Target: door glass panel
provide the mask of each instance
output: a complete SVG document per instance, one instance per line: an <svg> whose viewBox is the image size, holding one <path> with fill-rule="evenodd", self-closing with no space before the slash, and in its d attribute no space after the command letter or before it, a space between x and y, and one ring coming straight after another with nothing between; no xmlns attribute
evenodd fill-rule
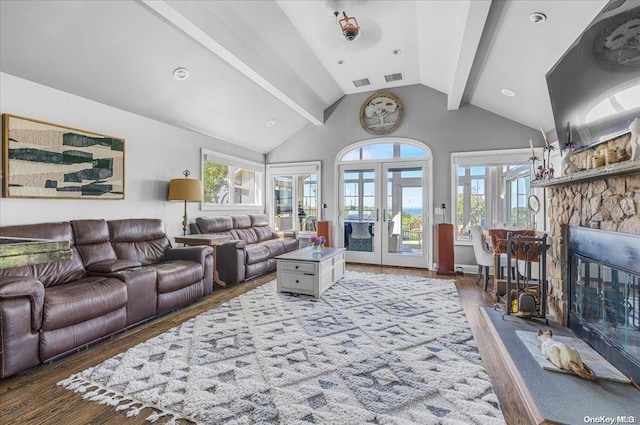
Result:
<svg viewBox="0 0 640 425"><path fill-rule="evenodd" d="M387 199L386 222L389 254L411 255L422 256L422 242L423 210L422 167L399 168L389 168L387 174Z"/></svg>
<svg viewBox="0 0 640 425"><path fill-rule="evenodd" d="M280 231L294 230L303 231L316 231L316 225L318 217L318 180L316 172L311 174L289 175L278 175L273 177L272 184L274 188L272 214L274 218L274 224L275 230Z"/></svg>
<svg viewBox="0 0 640 425"><path fill-rule="evenodd" d="M302 209L305 215L304 218L304 223L300 225L300 230L305 231L317 231L318 209L318 195L317 197L318 187L317 174L314 173L309 175L302 175L297 177L299 190L301 191Z"/></svg>
<svg viewBox="0 0 640 425"><path fill-rule="evenodd" d="M293 230L295 225L293 215L293 176L277 176L273 178L274 195L273 212L275 229L280 231Z"/></svg>
<svg viewBox="0 0 640 425"><path fill-rule="evenodd" d="M375 211L376 207L375 178L375 170L346 170L343 175L344 179L343 187L344 223L344 246L349 251L374 252L373 238L375 230Z"/></svg>

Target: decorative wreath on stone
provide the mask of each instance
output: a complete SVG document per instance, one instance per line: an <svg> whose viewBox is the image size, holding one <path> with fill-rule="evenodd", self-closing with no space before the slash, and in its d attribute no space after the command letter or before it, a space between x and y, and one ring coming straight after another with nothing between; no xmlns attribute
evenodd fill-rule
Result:
<svg viewBox="0 0 640 425"><path fill-rule="evenodd" d="M380 91L373 94L364 101L360 109L360 123L363 129L371 134L378 135L385 135L390 133L396 129L400 124L404 113L404 108L400 99L392 93L384 91Z"/></svg>

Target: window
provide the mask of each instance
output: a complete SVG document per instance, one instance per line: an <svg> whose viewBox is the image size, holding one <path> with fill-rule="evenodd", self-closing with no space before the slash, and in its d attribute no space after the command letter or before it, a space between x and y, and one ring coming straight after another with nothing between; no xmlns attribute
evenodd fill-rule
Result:
<svg viewBox="0 0 640 425"><path fill-rule="evenodd" d="M457 223L460 224L468 223L460 229L460 233L468 234L470 225L481 225L486 228L487 219L486 192L488 173L488 167L458 167L457 192L457 200L456 204L457 214Z"/></svg>
<svg viewBox="0 0 640 425"><path fill-rule="evenodd" d="M453 195L452 204L456 207L452 212L456 231L456 240L461 241L470 240L470 225L480 225L487 229L499 222L531 224L531 216L526 204L530 193L530 165L528 161L529 153L527 149L516 149L514 150L469 152L452 154L452 175Z"/></svg>
<svg viewBox="0 0 640 425"><path fill-rule="evenodd" d="M344 173L344 208L343 217L349 220L365 220L374 218L375 204L375 183L374 181L375 175L373 170L362 170L360 171L348 171Z"/></svg>
<svg viewBox="0 0 640 425"><path fill-rule="evenodd" d="M203 208L207 209L249 207L258 207L263 205L262 192L264 177L264 165L244 160L202 149L202 176L204 194L203 199Z"/></svg>
<svg viewBox="0 0 640 425"><path fill-rule="evenodd" d="M271 195L267 199L267 209L271 223L275 229L280 231L293 230L315 232L320 213L319 209L320 201L320 162L307 162L303 163L273 164L267 165L268 179L268 186L267 193Z"/></svg>
<svg viewBox="0 0 640 425"><path fill-rule="evenodd" d="M510 217L509 222L514 223L525 223L530 224L531 217L527 202L530 194L530 168L527 166L520 166L516 167L506 167L506 179L509 190L509 197L508 201Z"/></svg>
<svg viewBox="0 0 640 425"><path fill-rule="evenodd" d="M384 143L367 144L354 149L347 152L341 157L340 161L355 161L366 160L385 159L402 158L406 159L411 158L426 158L427 154L423 148L403 142L388 142Z"/></svg>

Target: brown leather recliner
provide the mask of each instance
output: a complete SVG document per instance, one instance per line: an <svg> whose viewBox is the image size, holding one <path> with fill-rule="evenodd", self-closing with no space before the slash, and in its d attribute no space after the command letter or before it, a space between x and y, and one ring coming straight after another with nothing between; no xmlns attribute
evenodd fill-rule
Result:
<svg viewBox="0 0 640 425"><path fill-rule="evenodd" d="M275 256L298 249L299 245L296 232L274 232L269 225L267 214L246 215L203 217L196 218L196 230L200 233L229 235L231 240L222 245L218 246L216 252L217 256L216 261L220 278L227 283L237 283L253 278L276 269Z"/></svg>
<svg viewBox="0 0 640 425"><path fill-rule="evenodd" d="M126 328L126 327L183 306L211 293L213 286L213 260L211 247L172 248L160 219L126 219L107 222L103 220L78 220L70 222L12 226L0 228L0 236L63 240L69 241L72 253L70 260L19 267L0 269L0 378L12 375Z"/></svg>

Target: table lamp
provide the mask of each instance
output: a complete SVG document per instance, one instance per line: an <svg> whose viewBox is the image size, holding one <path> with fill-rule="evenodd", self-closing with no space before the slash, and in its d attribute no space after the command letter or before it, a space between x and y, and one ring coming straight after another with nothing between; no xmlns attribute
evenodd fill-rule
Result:
<svg viewBox="0 0 640 425"><path fill-rule="evenodd" d="M189 170L186 170L182 172L186 178L179 178L170 180L168 199L170 201L184 201L183 231L183 235L186 235L188 225L187 210L187 201L198 202L202 202L202 189L201 182L196 179L190 179L187 177L191 174Z"/></svg>

